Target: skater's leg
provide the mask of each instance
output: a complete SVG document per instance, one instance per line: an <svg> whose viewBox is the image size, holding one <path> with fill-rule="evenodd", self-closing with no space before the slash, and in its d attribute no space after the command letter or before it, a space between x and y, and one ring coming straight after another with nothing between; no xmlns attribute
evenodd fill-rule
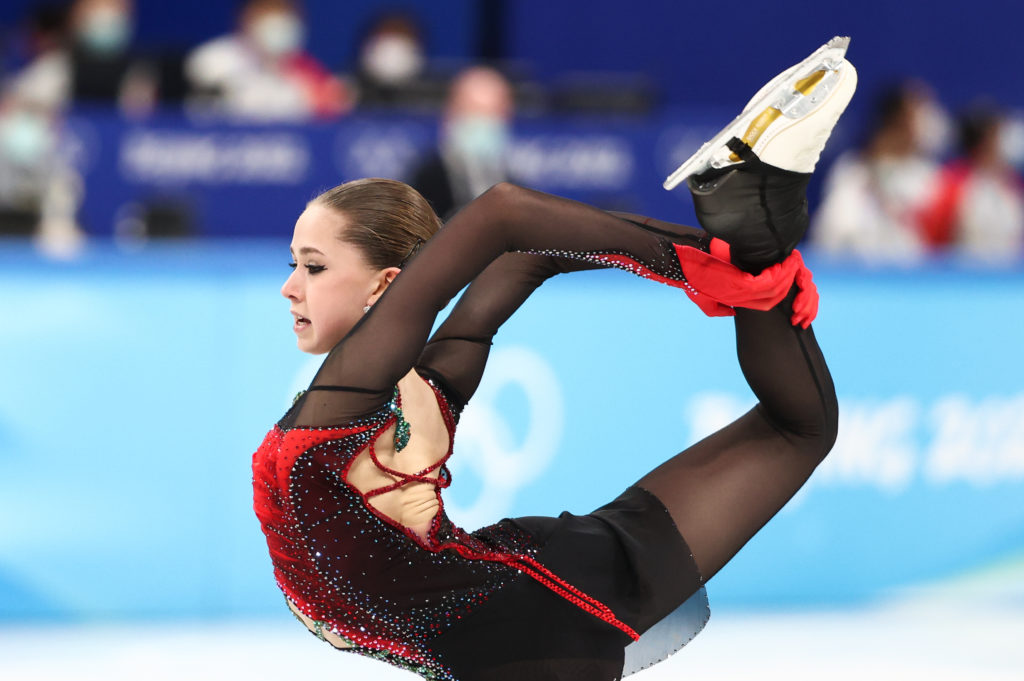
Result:
<svg viewBox="0 0 1024 681"><path fill-rule="evenodd" d="M829 450L836 437L838 408L831 378L812 330L791 326L789 319L790 298L768 312L738 309L735 320L739 363L760 404L735 422L682 452L643 477L637 484L655 494L668 509L693 554L703 578L710 578L796 493Z"/></svg>
<svg viewBox="0 0 1024 681"><path fill-rule="evenodd" d="M791 325L793 292L768 312L736 308L735 323L739 363L760 404L741 418L662 464L637 482L662 500L691 550L704 579L712 577L793 496L832 447L837 433L838 408L831 377L812 330ZM787 256L807 229L806 184L831 130L849 101L856 84L856 71L844 58L847 40L837 38L768 84L752 100L745 111L666 181L666 188L688 178L700 224L709 234L729 242L733 264L755 273Z"/></svg>

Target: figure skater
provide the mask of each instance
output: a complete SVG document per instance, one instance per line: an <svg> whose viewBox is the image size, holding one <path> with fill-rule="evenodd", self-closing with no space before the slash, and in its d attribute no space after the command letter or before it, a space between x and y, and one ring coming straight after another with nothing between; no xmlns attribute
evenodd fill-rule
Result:
<svg viewBox="0 0 1024 681"><path fill-rule="evenodd" d="M837 406L831 378L809 323L816 313L817 293L795 247L808 223L805 188L828 135L853 93L857 72L844 58L848 39L836 38L765 86L735 120L668 179L667 188L688 179L703 230L595 208L507 184L497 185L456 214L443 228L423 198L404 184L375 178L342 184L311 201L296 222L291 247L294 270L281 290L290 303L300 350L328 354L311 384L266 437L253 458L255 507L269 545L276 579L293 613L314 633L333 645L398 665L429 679L469 681L567 680L610 681L664 658L698 633L708 617L703 585L791 498L830 449L836 436ZM459 416L479 384L494 333L544 280L558 273L597 267L617 267L681 289L709 315L734 315L740 367L760 404L731 424L671 458L591 514L506 519L471 533L454 525L445 514L440 491L452 482L446 465ZM468 288L436 333L429 335L436 316L467 283Z"/></svg>

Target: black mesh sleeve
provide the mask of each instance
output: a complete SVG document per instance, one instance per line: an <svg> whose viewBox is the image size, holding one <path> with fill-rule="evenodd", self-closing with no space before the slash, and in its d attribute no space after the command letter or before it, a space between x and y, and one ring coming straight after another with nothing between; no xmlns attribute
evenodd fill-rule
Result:
<svg viewBox="0 0 1024 681"><path fill-rule="evenodd" d="M617 266L672 281L684 279L672 243L705 246L707 236L700 230L631 216L611 214L587 205L508 184L500 184L469 204L432 238L359 323L330 352L310 387L323 389L308 392L288 417L291 425L326 426L344 424L378 409L389 400L397 380L417 364L440 375L461 400L468 400L480 379L491 338L497 329L545 279L558 272L589 267ZM437 314L470 282L474 282L428 346L428 337Z"/></svg>

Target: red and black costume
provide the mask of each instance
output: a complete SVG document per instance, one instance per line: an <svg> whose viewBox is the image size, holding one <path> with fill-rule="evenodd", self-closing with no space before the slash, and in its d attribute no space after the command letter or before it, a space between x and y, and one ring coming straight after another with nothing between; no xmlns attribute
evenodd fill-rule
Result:
<svg viewBox="0 0 1024 681"><path fill-rule="evenodd" d="M471 533L452 525L441 505L425 537L373 509L366 498L384 489L361 492L345 480L351 462L396 423L396 382L413 367L433 388L450 434L448 454L416 475L391 471L398 486L411 481L432 481L438 494L451 482L445 465L459 414L478 386L495 331L547 277L570 270L614 266L702 295L687 283L677 248L707 252L710 239L702 230L608 213L574 202L502 184L464 208L423 247L367 315L331 350L309 388L270 432L253 458L255 507L266 534L279 586L302 613L353 644L352 650L402 666L430 679L613 679L665 657L695 635L707 620L707 605L697 564L664 500L641 486L631 486L618 499L589 515L507 519ZM810 331L791 327L792 297L756 319L737 309L737 328L752 324L751 334L764 337L781 361L798 363L797 389L815 391L808 399L828 405L830 381ZM465 285L470 284L445 322L428 338L436 316ZM779 420L767 410L748 429ZM723 542L740 541L746 526L724 534ZM782 446L799 449L802 445L781 434ZM623 652L646 631L652 635Z"/></svg>

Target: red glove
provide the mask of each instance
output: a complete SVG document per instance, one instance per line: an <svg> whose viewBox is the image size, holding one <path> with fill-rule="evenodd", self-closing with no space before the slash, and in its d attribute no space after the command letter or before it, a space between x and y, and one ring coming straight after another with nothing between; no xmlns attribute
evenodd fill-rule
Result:
<svg viewBox="0 0 1024 681"><path fill-rule="evenodd" d="M798 288L793 304L792 324L806 329L817 315L818 295L810 272L804 264L799 251L795 250L783 261L767 268L756 276L743 271L730 264L728 243L713 238L709 254L693 247L674 245L688 285L685 289L687 294L708 316L730 316L734 314L733 308L740 307L767 311L783 300L795 282Z"/></svg>

